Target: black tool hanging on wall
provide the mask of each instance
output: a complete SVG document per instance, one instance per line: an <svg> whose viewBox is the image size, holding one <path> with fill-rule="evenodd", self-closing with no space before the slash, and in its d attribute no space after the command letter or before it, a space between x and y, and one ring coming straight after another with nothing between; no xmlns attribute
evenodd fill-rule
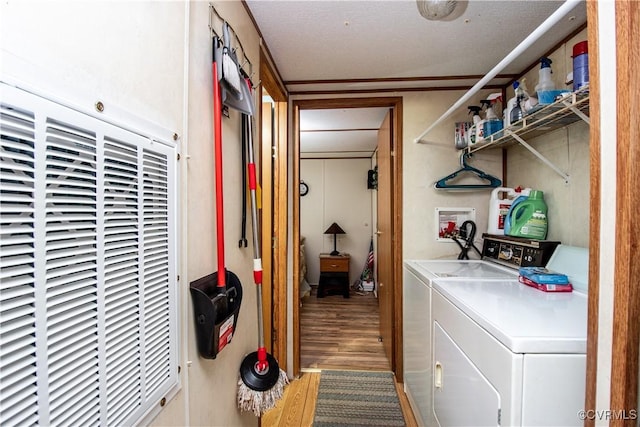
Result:
<svg viewBox="0 0 640 427"><path fill-rule="evenodd" d="M242 187L241 226L241 237L239 241L239 248L248 247L248 242L246 238L246 231L247 219L246 215L247 205L247 174L243 172L241 182ZM241 150L241 163L242 161L241 170L244 171L247 160L246 150L247 144L246 140L247 138L247 115L243 114L241 116L241 141L242 145Z"/></svg>
<svg viewBox="0 0 640 427"><path fill-rule="evenodd" d="M242 298L242 288L239 278L232 272L226 269L225 262L224 235L224 224L222 148L222 103L220 86L219 65L216 61L216 52L220 47L220 40L214 37L213 42L214 59L212 63L213 103L213 122L214 144L216 220L217 255L218 271L195 281L190 284L196 327L196 335L199 353L204 358L214 359L217 355L231 340L235 331Z"/></svg>

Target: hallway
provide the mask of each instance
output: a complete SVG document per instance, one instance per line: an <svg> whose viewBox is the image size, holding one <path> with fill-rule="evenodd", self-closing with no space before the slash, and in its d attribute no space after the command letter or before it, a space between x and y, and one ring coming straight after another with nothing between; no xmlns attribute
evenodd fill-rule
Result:
<svg viewBox="0 0 640 427"><path fill-rule="evenodd" d="M351 298L344 298L340 295L331 295L318 299L314 288L311 295L303 299L300 313L301 349L301 369L310 368L368 370L390 370L390 366L379 338L379 316L378 301L371 292L360 295L351 290Z"/></svg>

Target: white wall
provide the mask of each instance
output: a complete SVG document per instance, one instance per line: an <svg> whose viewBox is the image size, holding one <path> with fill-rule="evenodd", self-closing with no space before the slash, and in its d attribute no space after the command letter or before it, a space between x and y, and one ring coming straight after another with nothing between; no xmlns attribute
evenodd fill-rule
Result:
<svg viewBox="0 0 640 427"><path fill-rule="evenodd" d="M305 237L305 246L308 269L307 278L310 284L317 284L319 277L319 254L333 251L333 235L326 235L322 233L335 221L347 234L337 236L337 251L351 254L350 267L350 283L356 280L361 272L368 255L372 231L372 190L367 190L367 172L371 167L371 159L300 159L300 177L309 187L309 193L300 200L300 218L301 236Z"/></svg>
<svg viewBox="0 0 640 427"><path fill-rule="evenodd" d="M571 177L568 183L562 178L523 147L514 147L508 151L508 182L514 186L520 185L543 191L548 210L548 240L560 240L564 244L583 247L589 247L589 126L583 121L529 141L532 146Z"/></svg>
<svg viewBox="0 0 640 427"><path fill-rule="evenodd" d="M240 165L241 154L240 129L241 116L236 110L230 110L230 119L223 116L222 130L224 170L225 252L227 268L238 276L243 287L243 299L235 335L231 344L214 361L198 357L193 328L193 316L190 299L183 308L187 310L188 340L188 360L193 361L189 370L189 393L187 402L191 425L256 425L257 419L251 414L240 414L236 406L237 384L240 364L246 354L257 349L257 320L255 290L252 273L253 263L253 251L250 237L248 248L238 249L242 196L240 184L242 175L245 171ZM190 2L189 67L189 100L188 119L189 131L188 194L186 219L188 226L187 283L218 270L216 260L214 181L212 117L211 44L208 26L208 2ZM215 2L215 7L237 32L256 72L259 68L259 39L240 1ZM250 220L246 232L251 235ZM164 424L160 419L158 425Z"/></svg>
<svg viewBox="0 0 640 427"><path fill-rule="evenodd" d="M589 126L581 120L574 124L531 140L524 139L554 164L570 176L568 183L559 175L523 147L518 145L509 149L508 153L507 170L509 187L523 186L543 191L548 210L548 240L560 240L564 244L588 248L589 236ZM572 47L576 43L587 39L586 29L561 46L550 57L552 61L553 79L557 89L567 89L572 90L572 86L564 85L564 79L567 73L572 70ZM538 80L538 67L525 75L531 95Z"/></svg>
<svg viewBox="0 0 640 427"><path fill-rule="evenodd" d="M230 232L225 236L228 268L239 276L244 288L244 297L234 341L214 360L200 359L196 349L190 298L188 291L189 282L217 270L214 225L211 77L211 40L208 27L208 2L158 1L32 2L5 0L0 5L0 31L2 78L11 78L84 109L92 109L98 99L106 105L105 116L113 117L133 114L145 120L138 121L143 125L178 133L181 153L181 213L180 280L181 390L151 424L160 426L207 425L257 425L257 420L252 414L240 414L236 406L237 383L240 364L245 354L257 348L256 305L252 273L252 248L237 249L238 235ZM229 159L224 168L226 230L239 230L241 195L238 182L244 170L240 168L239 115L232 111L230 119L223 120L224 158ZM255 70L259 70L259 38L240 1L216 2L216 7L238 32Z"/></svg>
<svg viewBox="0 0 640 427"><path fill-rule="evenodd" d="M436 207L476 208L476 244L481 250L481 234L487 230L490 190L460 191L450 191L436 190L434 186L435 182L460 168L459 151L454 148L454 122L467 121L471 118L464 109L455 113L430 132L425 138L427 143L418 145L412 141L420 134L457 100L463 95L463 91L407 93L403 97L403 259L455 258L459 252L459 248L454 242L437 242L435 233L437 218L435 212ZM473 155L469 163L473 166L501 179L502 159L500 150L485 150ZM485 90L469 101L469 105L479 105L479 101L492 92ZM469 252L470 257L480 258L475 254Z"/></svg>
<svg viewBox="0 0 640 427"><path fill-rule="evenodd" d="M460 249L454 242L437 242L435 232L436 224L435 207L471 207L476 209L476 221L477 225L476 246L481 246L481 235L487 228L490 191L486 190L466 191L442 191L434 189L434 182L460 168L459 151L455 149L453 137L455 122L471 120L465 109L460 109L427 135L428 144L417 144L412 141L466 92L462 91L434 91L432 92L398 92L387 96L402 96L403 100L402 136L403 234L403 259L456 258ZM470 164L501 179L502 158L499 150L490 151L475 154ZM479 91L476 97L469 101L469 105L479 105L479 100L485 98L492 90ZM292 96L290 100L331 98L331 95L309 96ZM388 95L383 94L372 97L383 97Z"/></svg>

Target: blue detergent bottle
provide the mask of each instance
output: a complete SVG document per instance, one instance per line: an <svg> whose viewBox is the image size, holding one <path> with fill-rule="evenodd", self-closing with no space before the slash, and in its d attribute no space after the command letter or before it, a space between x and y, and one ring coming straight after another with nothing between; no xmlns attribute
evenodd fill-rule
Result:
<svg viewBox="0 0 640 427"><path fill-rule="evenodd" d="M530 188L522 189L521 190L519 186L515 191L521 194L521 195L515 198L508 211L504 219L504 234L509 235L511 228L511 215L514 208L520 203L527 199L529 195L532 190Z"/></svg>
<svg viewBox="0 0 640 427"><path fill-rule="evenodd" d="M509 221L509 232L507 234L511 236L542 240L546 238L548 228L547 213L547 206L544 200L544 196L542 191L532 190L527 198L517 203L517 199L513 204L508 215ZM506 222L505 224L505 233L506 231Z"/></svg>

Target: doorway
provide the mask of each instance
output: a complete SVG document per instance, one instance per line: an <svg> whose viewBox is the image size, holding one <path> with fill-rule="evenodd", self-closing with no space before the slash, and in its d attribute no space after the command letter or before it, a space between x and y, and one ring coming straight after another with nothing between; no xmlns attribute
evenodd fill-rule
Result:
<svg viewBox="0 0 640 427"><path fill-rule="evenodd" d="M379 300L364 301L364 304L371 304L381 312L379 334L382 338L382 343L388 350L388 365L401 380L402 367L401 304L402 299L401 266L401 178L401 148L398 142L402 140L401 134L402 100L399 96L390 98L355 98L341 99L299 100L293 102L293 183L293 225L292 229L293 251L293 295L298 296L302 286L300 267L301 260L300 251L301 223L300 186L301 153L300 148L300 110L364 108L385 108L389 110L388 142L383 151L389 153L389 185L394 186L389 189L390 203L385 204L391 224L387 248L377 253L384 253L384 258L378 261L388 263L390 279L386 282L387 310L378 307ZM299 374L301 367L301 309L300 304L293 304L293 375ZM342 296L332 297L336 305L356 303L348 298L338 302ZM350 275L352 282L361 275L358 267ZM331 304L323 302L325 309L320 308L328 317ZM337 332L335 346L345 341ZM352 262L353 266L361 266L365 259ZM373 232L377 231L377 225L374 221L371 225ZM363 368L360 364L352 368ZM361 295L354 294L354 300ZM368 176L363 175L364 183Z"/></svg>

